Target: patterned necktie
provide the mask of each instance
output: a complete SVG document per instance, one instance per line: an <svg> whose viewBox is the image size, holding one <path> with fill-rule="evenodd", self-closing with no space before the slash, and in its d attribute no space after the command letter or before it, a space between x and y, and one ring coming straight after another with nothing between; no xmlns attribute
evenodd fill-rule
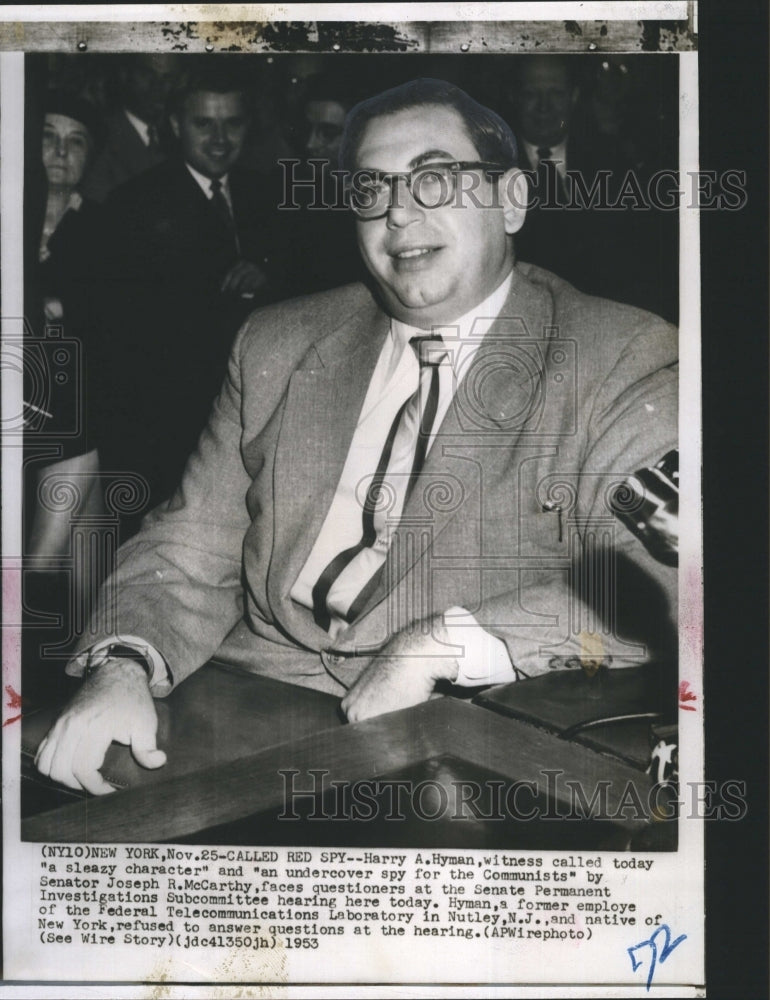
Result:
<svg viewBox="0 0 770 1000"><path fill-rule="evenodd" d="M558 171L556 162L552 158L552 149L548 147L542 147L537 149L538 161L538 192L540 204L555 205L564 205L566 200L563 180Z"/></svg>
<svg viewBox="0 0 770 1000"><path fill-rule="evenodd" d="M210 201L212 207L228 233L232 238L237 247L238 242L236 228L229 204L224 194L221 180L216 178L211 180L210 187L212 194Z"/></svg>
<svg viewBox="0 0 770 1000"><path fill-rule="evenodd" d="M389 430L375 473L367 490L362 512L362 536L357 544L339 553L322 572L312 592L314 617L317 624L328 631L333 615L350 623L358 617L374 589L386 560L390 541L390 530L397 524L425 460L437 412L439 395L439 366L448 353L440 336L412 337L410 344L418 358L420 366L418 386L398 411Z"/></svg>

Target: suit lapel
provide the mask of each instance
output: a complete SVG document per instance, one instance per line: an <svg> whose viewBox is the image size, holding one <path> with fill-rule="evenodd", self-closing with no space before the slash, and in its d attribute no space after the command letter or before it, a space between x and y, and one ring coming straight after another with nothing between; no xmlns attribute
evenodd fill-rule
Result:
<svg viewBox="0 0 770 1000"><path fill-rule="evenodd" d="M288 595L318 536L335 494L373 371L389 328L389 318L372 302L350 318L329 337L315 346L305 364L291 376L275 457L274 489L276 516L273 552L268 580L268 596L273 610L295 635L305 634L306 641L315 642L324 634L313 622L306 609L298 607Z"/></svg>
<svg viewBox="0 0 770 1000"><path fill-rule="evenodd" d="M176 193L180 206L188 217L188 224L193 238L208 245L212 254L216 252L235 259L236 255L236 247L233 233L227 229L218 216L206 194L187 168L184 162L180 160L175 164L173 169L176 176ZM191 211L195 213L193 217L189 218ZM232 210L235 212L235 201Z"/></svg>
<svg viewBox="0 0 770 1000"><path fill-rule="evenodd" d="M124 111L120 110L116 117L117 129L119 133L119 140L116 144L118 148L127 161L125 165L128 169L128 176L139 173L147 168L150 158L144 145L137 131L129 120Z"/></svg>
<svg viewBox="0 0 770 1000"><path fill-rule="evenodd" d="M472 510L481 486L480 478L468 478L471 445L491 444L495 435L506 447L486 449L484 471L486 486L496 482L498 468L510 462L510 454L526 424L536 416L542 404L544 374L543 337L553 318L551 296L527 280L515 267L511 290L501 313L486 335L459 387L443 421L426 461L419 482L406 505L378 586L360 618L372 614L376 617L385 613L389 586L401 581L456 518ZM460 490L464 501L456 505L450 498ZM414 530L421 522L430 528L426 531Z"/></svg>

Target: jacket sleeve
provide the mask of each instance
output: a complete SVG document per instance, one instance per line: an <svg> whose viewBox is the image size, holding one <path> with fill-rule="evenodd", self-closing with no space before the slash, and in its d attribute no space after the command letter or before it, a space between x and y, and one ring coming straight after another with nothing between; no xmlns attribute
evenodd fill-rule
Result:
<svg viewBox="0 0 770 1000"><path fill-rule="evenodd" d="M529 676L590 659L620 667L654 659L675 660L677 648L677 568L657 561L614 513L612 499L627 476L643 468L650 468L677 446L678 370L670 347L676 343L671 327L650 323L626 344L595 393L579 459L564 477L567 486L563 528L571 557L568 572L533 568L520 572L517 591L485 600L476 616L480 623L505 642L516 670ZM517 611L528 624L516 625Z"/></svg>
<svg viewBox="0 0 770 1000"><path fill-rule="evenodd" d="M615 489L632 473L654 465L677 445L678 386L675 330L648 316L608 362L600 349L582 371L584 400L578 444L569 449L572 459L558 458L559 481L562 486L563 544L523 560L513 555L506 566L497 552L470 579L479 582L475 604L465 603L459 582L456 603L468 609L482 628L504 642L515 670L520 676L530 676L588 661L603 662L614 667L661 659L674 661L677 647L677 569L657 561L614 513L610 501ZM371 661L371 656L350 656L356 642L365 643L359 637L339 649L330 672L348 687ZM512 475L508 489L516 491L521 483ZM447 610L433 605L434 613Z"/></svg>
<svg viewBox="0 0 770 1000"><path fill-rule="evenodd" d="M139 533L119 549L116 570L103 585L90 628L75 650L76 656L100 640L116 634L139 637L162 654L170 672L168 687L154 689L162 695L208 660L242 614L241 552L249 522L245 496L251 481L241 458L241 354L246 325L235 341L225 381L194 453L189 458L180 487L169 501L152 511L145 519ZM81 674L83 657L67 666L70 673Z"/></svg>

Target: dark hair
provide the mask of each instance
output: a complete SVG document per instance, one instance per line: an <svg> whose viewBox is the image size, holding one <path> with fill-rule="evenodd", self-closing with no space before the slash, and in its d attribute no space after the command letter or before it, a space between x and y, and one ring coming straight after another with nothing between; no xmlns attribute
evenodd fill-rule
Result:
<svg viewBox="0 0 770 1000"><path fill-rule="evenodd" d="M511 71L507 83L508 92L515 96L516 89L522 85L523 77L527 70L538 64L545 64L556 65L564 71L567 85L573 88L579 84L579 61L571 56L558 53L532 53L516 55L511 61Z"/></svg>
<svg viewBox="0 0 770 1000"><path fill-rule="evenodd" d="M248 83L244 74L236 69L228 69L219 62L213 63L207 59L200 62L196 62L181 75L169 98L169 111L173 114L181 113L187 100L192 94L201 92L226 93L241 93L249 111L248 90Z"/></svg>
<svg viewBox="0 0 770 1000"><path fill-rule="evenodd" d="M347 111L357 102L357 96L354 96L354 84L349 79L329 73L322 73L318 72L309 76L303 81L304 105L314 101L321 102L335 102L339 104Z"/></svg>
<svg viewBox="0 0 770 1000"><path fill-rule="evenodd" d="M518 165L518 152L515 137L508 126L500 116L477 102L460 88L446 81L429 78L421 78L406 83L361 102L351 109L347 117L340 152L340 165L342 169L352 170L359 143L366 126L374 118L425 105L436 105L453 108L460 115L481 159L509 168Z"/></svg>
<svg viewBox="0 0 770 1000"><path fill-rule="evenodd" d="M58 90L49 90L46 95L43 106L44 114L57 114L65 116L82 124L88 131L91 141L91 157L99 149L104 139L104 127L102 117L99 111L92 103L76 94Z"/></svg>

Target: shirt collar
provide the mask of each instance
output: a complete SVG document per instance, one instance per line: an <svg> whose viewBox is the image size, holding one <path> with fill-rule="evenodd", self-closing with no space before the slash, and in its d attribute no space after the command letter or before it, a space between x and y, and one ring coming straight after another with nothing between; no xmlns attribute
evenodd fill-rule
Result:
<svg viewBox="0 0 770 1000"><path fill-rule="evenodd" d="M149 146L150 142L149 131L149 125L126 108L124 108L124 112L128 120L138 134L144 146Z"/></svg>
<svg viewBox="0 0 770 1000"><path fill-rule="evenodd" d="M551 159L557 163L557 167L564 167L566 163L567 149L567 140L566 137L559 143L549 147L551 151ZM536 169L539 164L538 149L544 147L533 145L525 139L521 139L529 161Z"/></svg>
<svg viewBox="0 0 770 1000"><path fill-rule="evenodd" d="M499 315L506 301L510 291L513 273L512 269L496 289L483 301L453 322L434 326L433 331L437 333L446 333L448 337L464 341L472 339L477 342L485 335ZM426 335L426 330L415 327L394 318L391 321L391 335L396 343L404 347L412 337Z"/></svg>
<svg viewBox="0 0 770 1000"><path fill-rule="evenodd" d="M185 160L185 166L208 199L210 199L213 195L211 188L212 179L207 177L196 170L188 163ZM223 193L228 200L230 199L229 184L229 175L226 174L219 178Z"/></svg>

